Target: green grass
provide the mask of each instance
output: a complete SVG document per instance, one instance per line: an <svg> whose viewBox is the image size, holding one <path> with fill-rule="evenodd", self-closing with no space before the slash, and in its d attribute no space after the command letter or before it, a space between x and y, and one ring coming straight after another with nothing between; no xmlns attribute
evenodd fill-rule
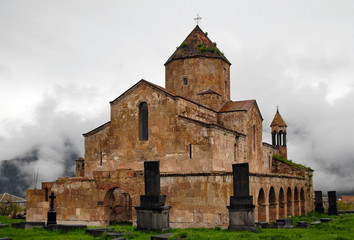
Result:
<svg viewBox="0 0 354 240"><path fill-rule="evenodd" d="M291 160L285 158L277 155L275 154L271 157L274 159L279 161L290 165L296 168L302 170L300 169L312 170L312 169L301 164L295 163Z"/></svg>
<svg viewBox="0 0 354 240"><path fill-rule="evenodd" d="M174 229L168 231L174 233L174 238L185 237L192 240L207 239L225 240L238 239L280 240L303 239L328 239L345 240L354 239L354 215L350 214L339 216L334 216L320 215L315 213L311 213L307 216L297 217L292 218L295 224L300 221L305 221L312 222L314 217L319 219L325 217L335 218L335 220L328 223L322 223L318 225L311 226L307 229L259 229L258 233L247 232L243 231L230 231L216 227L213 229L200 228ZM85 234L85 230L77 230L66 233L47 231L43 229L37 229L25 230L8 227L0 229L0 237L10 237L15 240L18 239L98 239L112 239L105 236L98 238L94 238L90 235ZM134 231L135 227L127 225L114 225L113 227L118 231L130 232L131 234L126 236L127 239L146 240L150 239L151 236L159 233L155 232L148 232ZM0 217L0 222L8 224L19 220L10 220L6 217Z"/></svg>

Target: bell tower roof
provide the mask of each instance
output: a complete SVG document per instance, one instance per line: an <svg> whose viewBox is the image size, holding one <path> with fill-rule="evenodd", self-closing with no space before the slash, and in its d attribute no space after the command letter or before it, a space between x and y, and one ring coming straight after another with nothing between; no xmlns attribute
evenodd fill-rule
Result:
<svg viewBox="0 0 354 240"><path fill-rule="evenodd" d="M176 59L180 59L198 57L216 58L220 58L230 65L232 65L218 48L217 49L216 43L214 43L208 38L207 34L203 32L199 26L197 25L193 30L176 50L168 60L166 61L165 66L169 63Z"/></svg>
<svg viewBox="0 0 354 240"><path fill-rule="evenodd" d="M270 127L276 126L283 127L287 127L286 123L285 122L280 114L278 108L277 111L271 124Z"/></svg>

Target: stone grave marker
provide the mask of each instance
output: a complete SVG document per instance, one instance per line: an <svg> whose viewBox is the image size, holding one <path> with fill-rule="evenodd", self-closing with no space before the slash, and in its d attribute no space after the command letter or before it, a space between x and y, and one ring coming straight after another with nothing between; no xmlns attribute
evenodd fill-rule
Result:
<svg viewBox="0 0 354 240"><path fill-rule="evenodd" d="M249 196L249 167L248 163L242 163L238 164L232 164L233 174L233 182L234 196L230 196L230 206L227 206L229 213L229 225L228 229L243 230L253 231L253 232L257 231L254 218L254 213L253 196Z"/></svg>
<svg viewBox="0 0 354 240"><path fill-rule="evenodd" d="M322 195L322 191L315 191L315 211L319 213L324 213L323 200Z"/></svg>
<svg viewBox="0 0 354 240"><path fill-rule="evenodd" d="M328 191L328 199L329 203L328 214L331 215L338 215L337 202L337 200L336 191Z"/></svg>
<svg viewBox="0 0 354 240"><path fill-rule="evenodd" d="M160 178L159 161L144 161L145 195L140 195L140 206L136 207L135 208L137 212L137 230L161 231L169 229L169 215L171 206L165 206L166 195L160 195Z"/></svg>
<svg viewBox="0 0 354 240"><path fill-rule="evenodd" d="M57 224L56 219L56 212L54 208L54 200L56 197L53 192L52 192L50 196L49 197L51 201L50 206L50 210L48 211L47 220L47 225L56 224Z"/></svg>

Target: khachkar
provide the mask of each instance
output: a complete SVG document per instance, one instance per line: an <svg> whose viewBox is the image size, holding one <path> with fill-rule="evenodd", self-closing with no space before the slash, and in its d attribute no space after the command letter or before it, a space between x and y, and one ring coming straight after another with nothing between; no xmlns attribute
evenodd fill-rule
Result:
<svg viewBox="0 0 354 240"><path fill-rule="evenodd" d="M50 210L48 211L47 220L47 225L50 225L57 224L56 219L56 212L54 208L54 199L57 198L55 197L53 191L49 197L51 201L50 206Z"/></svg>
<svg viewBox="0 0 354 240"><path fill-rule="evenodd" d="M336 191L328 191L328 203L329 201L328 215L338 215L337 202Z"/></svg>
<svg viewBox="0 0 354 240"><path fill-rule="evenodd" d="M254 214L253 196L249 196L249 167L248 163L243 163L239 164L232 164L233 172L233 182L234 196L230 196L230 206L227 206L229 213L229 225L228 229L243 230L254 231L258 231L255 225Z"/></svg>
<svg viewBox="0 0 354 240"><path fill-rule="evenodd" d="M166 195L160 195L160 178L159 161L145 161L144 164L145 191L145 195L140 195L140 206L135 208L137 212L137 230L158 230L162 231L168 229L169 229L169 213L172 206L164 206L166 199Z"/></svg>
<svg viewBox="0 0 354 240"><path fill-rule="evenodd" d="M322 191L315 191L315 211L319 213L324 213L323 200L322 195Z"/></svg>

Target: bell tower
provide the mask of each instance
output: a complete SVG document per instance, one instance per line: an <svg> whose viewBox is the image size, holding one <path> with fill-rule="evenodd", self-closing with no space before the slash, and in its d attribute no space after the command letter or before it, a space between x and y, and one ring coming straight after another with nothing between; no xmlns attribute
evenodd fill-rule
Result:
<svg viewBox="0 0 354 240"><path fill-rule="evenodd" d="M278 108L277 111L272 122L270 126L271 127L272 141L272 145L274 146L278 146L279 148L280 156L286 158L287 158L287 153L286 136L287 132L286 131L287 126L285 122L280 114Z"/></svg>
<svg viewBox="0 0 354 240"><path fill-rule="evenodd" d="M202 31L198 24L171 56L165 64L165 88L173 92L178 95L185 97L215 110L219 110L225 103L230 101L230 66L231 64L223 54L217 47L215 41L214 43L208 38L207 34Z"/></svg>

